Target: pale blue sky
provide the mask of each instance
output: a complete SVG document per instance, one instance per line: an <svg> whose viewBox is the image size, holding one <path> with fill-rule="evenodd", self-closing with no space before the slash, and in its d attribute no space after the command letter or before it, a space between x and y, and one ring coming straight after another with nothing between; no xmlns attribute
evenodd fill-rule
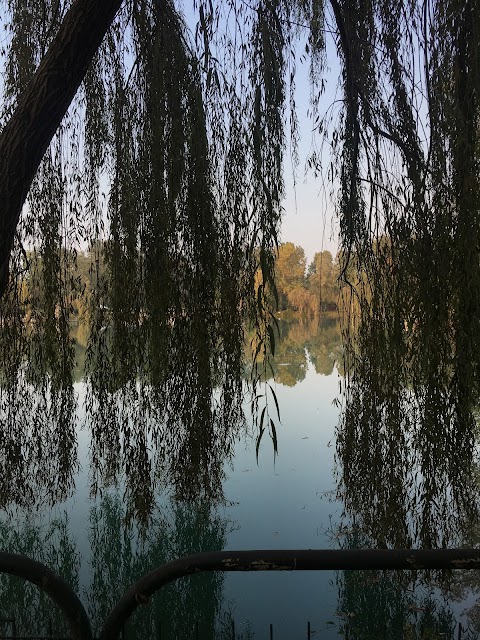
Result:
<svg viewBox="0 0 480 640"><path fill-rule="evenodd" d="M292 163L288 151L285 160L285 177L286 197L284 204L285 213L282 226L281 238L283 242L289 241L304 248L308 261L312 259L316 251L329 250L335 255L338 245L338 228L334 214L334 209L329 193L331 186L326 184L310 170L306 170L306 161L312 150L312 120L306 115L310 105L310 88L307 65L297 64L296 83L296 103L301 137L299 147L300 163L297 170L296 184L294 188ZM323 115L334 102L338 86L339 69L334 46L328 46L328 60L330 67L326 72L326 88L319 105L319 112ZM323 156L323 169L324 175L330 159L327 146L325 146Z"/></svg>
<svg viewBox="0 0 480 640"><path fill-rule="evenodd" d="M335 219L333 206L325 186L320 178L315 178L311 170L306 170L306 161L312 149L312 124L307 115L310 89L308 84L307 69L297 67L297 106L301 137L299 147L300 163L297 169L296 184L294 185L292 162L288 152L285 158L285 184L286 198L283 204L285 211L282 226L281 238L283 242L291 242L304 248L308 261L312 260L316 251L330 250L334 256L338 245L338 226ZM330 81L320 103L320 109L323 113L333 101L336 84L330 72ZM324 154L324 162L328 162L327 154Z"/></svg>

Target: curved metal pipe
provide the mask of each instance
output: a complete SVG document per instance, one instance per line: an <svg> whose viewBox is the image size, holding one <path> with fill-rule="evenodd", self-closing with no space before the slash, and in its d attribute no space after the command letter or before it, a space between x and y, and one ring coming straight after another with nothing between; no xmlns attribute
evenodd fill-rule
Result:
<svg viewBox="0 0 480 640"><path fill-rule="evenodd" d="M139 605L148 603L150 597L163 586L183 576L210 571L229 571L358 570L374 569L391 570L398 569L407 570L430 569L480 569L480 549L400 550L363 550L268 550L207 552L188 556L161 566L139 579L124 595L110 613L105 622L99 640L116 640L125 623Z"/></svg>
<svg viewBox="0 0 480 640"><path fill-rule="evenodd" d="M58 605L68 622L72 640L92 640L92 633L89 619L81 602L78 597L67 582L43 564L25 556L11 553L0 552L0 572L16 576L34 584L48 595Z"/></svg>

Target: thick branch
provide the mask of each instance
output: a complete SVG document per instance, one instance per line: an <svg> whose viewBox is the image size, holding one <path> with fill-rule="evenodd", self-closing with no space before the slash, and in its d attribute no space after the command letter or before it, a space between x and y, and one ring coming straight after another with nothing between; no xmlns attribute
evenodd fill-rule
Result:
<svg viewBox="0 0 480 640"><path fill-rule="evenodd" d="M5 292L8 282L8 270L15 232L28 191L42 158L86 73L88 68L123 0L75 0L42 62L29 84L20 97L14 113L0 135L0 297Z"/></svg>

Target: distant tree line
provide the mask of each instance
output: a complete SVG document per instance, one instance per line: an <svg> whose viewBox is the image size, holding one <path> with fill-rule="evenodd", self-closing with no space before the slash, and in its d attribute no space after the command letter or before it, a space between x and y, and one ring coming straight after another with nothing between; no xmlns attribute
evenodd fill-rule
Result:
<svg viewBox="0 0 480 640"><path fill-rule="evenodd" d="M328 250L315 253L313 260L308 266L304 250L301 246L297 246L289 241L280 245L275 265L276 283L278 295L278 311L282 312L289 310L305 316L313 317L325 312L333 312L338 310L340 287L337 281L340 271L337 260Z"/></svg>
<svg viewBox="0 0 480 640"><path fill-rule="evenodd" d="M334 312L338 310L341 290L338 278L340 271L338 255L334 258L328 250L315 253L313 260L308 266L304 249L290 242L280 244L275 263L275 270L279 313L291 312L304 317L314 318L325 312ZM87 325L93 290L101 283L105 276L104 248L96 246L85 252L73 251L63 258L67 275L64 279L64 295L68 302L69 321ZM59 313L52 298L51 309L44 289L50 285L44 278L43 257L33 251L26 255L28 262L23 276L21 301L27 324L36 324L40 317L47 314ZM109 306L108 296L104 301L105 305Z"/></svg>

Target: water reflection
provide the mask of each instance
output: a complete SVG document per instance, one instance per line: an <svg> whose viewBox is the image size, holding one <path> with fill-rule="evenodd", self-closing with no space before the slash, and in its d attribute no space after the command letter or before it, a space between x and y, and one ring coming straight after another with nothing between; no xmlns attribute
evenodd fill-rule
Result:
<svg viewBox="0 0 480 640"><path fill-rule="evenodd" d="M445 546L460 544L478 516L478 474L475 456L476 424L462 430L456 417L448 413L448 393L426 386L423 397L415 397L408 380L396 380L394 367L381 379L374 373L379 370L364 353L347 380L341 417L337 437L337 486L344 504L346 520L355 521L376 547ZM182 416L165 410L170 398L164 387L152 385L152 378L109 367L109 331L99 333L98 352L87 351L87 338L80 324L69 347L76 359L75 380L81 380L85 398L82 420L89 434L90 450L89 468L92 493L97 496L104 488L123 483L128 516L145 523L155 508L155 491L169 487L181 501L204 500L216 505L222 502L226 463L231 460L233 446L245 422L241 407L227 400L228 393L214 399L208 410L214 419L193 419L197 410L187 406ZM2 438L0 453L0 506L30 506L60 502L72 492L74 475L77 469L76 428L79 411L71 377L54 368L56 353L45 351L44 335L30 340L29 358L14 366L4 360L0 391L0 427ZM281 322L271 375L278 384L291 387L304 380L309 363L323 376L341 370L342 354L338 320L333 317L317 322ZM188 379L180 371L170 393L184 395L188 403ZM89 359L102 358L103 366L88 366Z"/></svg>
<svg viewBox="0 0 480 640"><path fill-rule="evenodd" d="M309 363L313 365L316 373L327 376L332 374L335 366L339 367L342 355L341 345L340 326L338 317L334 314L319 319L298 319L294 321L280 320L278 324L278 335L275 350L275 358L270 369L268 369L267 379L274 378L277 383L290 387L294 386L305 379L306 374Z"/></svg>
<svg viewBox="0 0 480 640"><path fill-rule="evenodd" d="M338 615L343 621L341 627L343 634L352 637L358 640L429 640L454 637L457 626L455 616L448 605L440 603L421 582L416 588L411 584L406 587L394 573L375 571L342 572L337 579L339 601L339 610Z"/></svg>
<svg viewBox="0 0 480 640"><path fill-rule="evenodd" d="M105 498L99 505L91 510L90 519L91 530L89 542L92 551L91 562L91 583L86 596L87 608L94 627L97 631L115 603L132 584L155 567L182 556L202 551L211 551L224 548L230 523L213 512L209 506L201 503L187 505L173 501L154 511L148 530L140 537L134 527L125 527L125 509L119 496ZM149 607L143 607L133 615L129 628L135 628L135 637L140 640L158 636L176 638L192 638L197 624L200 638L215 638L217 619L222 608L222 574L210 573L181 579L164 588L150 600Z"/></svg>
<svg viewBox="0 0 480 640"><path fill-rule="evenodd" d="M160 409L168 398L164 388L155 386L150 375L115 376L105 357L103 367L88 368L89 358L95 357L80 329L67 346L77 363L73 379L55 368L55 355L44 351L41 339L30 341L31 349L20 364L5 360L1 369L0 420L2 443L0 451L0 503L3 508L15 506L27 513L64 500L74 492L74 480L78 467L76 433L79 419L87 430L90 456L87 465L92 492L100 499L90 512L91 582L86 586L85 599L97 626L117 597L142 573L168 559L200 549L223 549L230 524L217 515L216 507L222 503L225 474L244 421L239 408L222 395L210 406L214 421L193 421L191 407L184 415L172 416ZM409 380L396 380L394 366L381 380L366 356L358 360L347 381L343 377L339 322L333 317L317 322L281 322L271 376L279 386L294 387L314 371L322 376L340 373L338 399L344 405L337 431L336 490L343 503L342 531L356 531L355 535L339 537L342 545L389 547L478 545L478 465L475 446L479 436L476 421L463 430L448 409L448 393L426 385L422 397L414 396ZM383 637L395 637L394 629L403 629L404 637L438 637L452 620L449 608L441 608L426 587L428 580L406 583L402 577L371 573L348 573L338 575L339 618L334 622L341 635L347 633L347 621L357 637L374 638L374 627L387 629ZM139 618L138 627L146 638L160 621L171 626L176 638L188 637L196 620L207 634L231 634L229 615L222 596L222 581L217 577L197 588L194 577L188 587L180 583ZM78 585L79 555L65 519L40 527L30 515L17 528L2 524L0 545L5 549L17 550L47 562L73 585ZM2 576L0 611L21 610L29 604L42 608L41 596L19 591L6 576ZM477 573L458 573L449 586L451 599L462 600L480 585ZM167 618L176 606L192 612L192 620ZM171 391L182 395L188 382L178 371L178 386ZM470 607L471 622L480 628L478 607ZM102 332L103 346L108 354L109 331ZM160 489L166 489L172 500L158 497ZM86 405L79 411L77 393ZM46 626L48 618L39 616L39 624ZM434 635L421 635L426 628Z"/></svg>
<svg viewBox="0 0 480 640"><path fill-rule="evenodd" d="M26 350L21 357L10 338L25 330L20 324L10 336L9 326L4 324L0 333L0 346L4 356L0 367L0 508L19 506L26 508L50 507L66 499L74 491L74 477L78 469L76 432L79 420L90 434L90 476L92 493L97 496L104 488L124 483L129 516L146 523L155 506L154 491L172 486L177 499L188 501L206 499L215 504L223 501L224 464L231 457L232 445L244 422L236 381L223 384L222 393L210 400L212 380L200 386L206 392L192 396L191 387L199 388L190 378L190 371L169 372L167 388L163 383L153 384L152 377L135 368L129 371L112 360L112 334L107 330L100 332L94 348L88 347L84 327L78 325L73 338L65 339L60 331L48 336L31 328ZM81 381L82 407L78 404L73 381ZM184 408L174 413L171 408L176 403ZM201 363L192 366L200 376Z"/></svg>
<svg viewBox="0 0 480 640"><path fill-rule="evenodd" d="M432 576L425 575L421 572L369 571L347 571L339 572L336 580L338 592L338 615L342 621L342 631L357 640L429 640L454 637L457 625L456 618L451 608L447 603L445 593L432 586ZM358 529L354 527L342 536L342 548L367 548L373 545ZM464 633L461 637L465 640L470 637L470 631Z"/></svg>
<svg viewBox="0 0 480 640"><path fill-rule="evenodd" d="M118 379L106 366L102 367L94 366L95 375L85 375L86 395L85 423L90 432L90 442L92 486L95 494L104 486L115 484L121 477L125 478L127 503L130 515L146 520L154 507L154 493L156 488L173 487L176 497L185 501L201 499L217 504L222 502L225 465L231 460L234 442L246 424L242 408L232 401L237 395L233 388L230 396L225 381L223 395L214 398L213 419L194 419L191 406L185 406L185 415L174 415L163 408L170 403L163 389L142 378ZM281 323L276 358L272 372L276 381L284 385L293 386L304 379L309 357L313 360L316 367L331 372L340 355L338 321L333 317L321 323ZM188 405L189 397L184 389L188 382L179 371L172 393L185 393L184 404ZM108 342L108 333L104 332L104 339Z"/></svg>
<svg viewBox="0 0 480 640"><path fill-rule="evenodd" d="M49 565L80 593L92 623L94 634L98 634L107 615L119 598L139 577L166 562L196 552L224 549L232 523L205 504L182 504L174 500L161 501L152 518L148 530L141 532L136 526L126 523L126 511L119 493L110 493L90 509L89 523L88 558L82 557L66 514L47 523L39 516L19 517L9 522L0 522L0 547L35 558ZM438 640L452 637L457 627L456 617L437 588L429 585L428 577L404 572L360 571L341 571L335 577L336 612L332 619L326 620L321 637L353 638L360 640ZM134 628L136 640L162 637L183 640L194 637L204 640L231 640L234 615L232 604L224 599L224 576L219 573L206 573L177 580L154 595L146 606L136 610L126 629L128 638ZM0 573L0 617L15 619L16 634L21 635L41 634L68 635L68 629L61 613L40 590L22 580ZM343 548L367 547L370 543L361 532L354 528L343 532L340 543ZM237 623L235 637L239 640L250 640L257 637L248 624L241 629ZM89 576L81 580L82 565L88 561ZM458 597L468 586L454 584ZM462 639L473 638L472 630L463 630Z"/></svg>
<svg viewBox="0 0 480 640"><path fill-rule="evenodd" d="M466 531L478 518L478 494L476 444L478 428L473 420L459 421L449 402L449 390L425 385L423 395L415 394L408 380L397 379L394 365L380 378L377 366L369 360L376 354L363 354L347 381L343 410L337 438L338 481L340 494L344 502L346 515L358 524L376 547L446 547L460 544Z"/></svg>
<svg viewBox="0 0 480 640"><path fill-rule="evenodd" d="M26 516L13 518L6 522L0 522L0 549L22 554L42 562L65 579L68 584L78 593L79 589L79 575L81 560L75 541L69 526L68 518L64 515L46 524L41 522L38 515L30 514ZM16 632L18 636L29 636L35 634L47 636L51 630L57 635L67 637L69 632L62 613L46 594L35 586L18 578L0 573L0 618L15 619ZM13 636L11 622L8 629L0 627L7 636ZM35 621L35 628L32 628L32 621Z"/></svg>
<svg viewBox="0 0 480 640"><path fill-rule="evenodd" d="M120 495L114 493L108 495L90 510L89 558L90 574L83 588L83 600L92 623L94 635L99 633L102 624L114 604L135 581L155 567L181 556L202 551L210 551L224 548L230 522L217 514L204 504L182 504L176 501L166 501L153 515L148 530L141 534L135 526L126 524L126 511ZM231 614L222 599L223 576L217 572L181 579L163 589L151 599L150 603L135 614L129 626L134 629L137 640L148 640L161 630L165 637L184 639L192 637L197 625L199 639L221 638L221 629L230 625ZM0 548L34 557L54 569L78 592L80 568L83 561L70 527L68 518L64 515L45 525L40 517L31 516L12 522L0 522ZM68 635L68 630L61 613L40 590L25 581L0 573L0 617L7 616L15 619L18 636L46 633L52 628L56 635Z"/></svg>

